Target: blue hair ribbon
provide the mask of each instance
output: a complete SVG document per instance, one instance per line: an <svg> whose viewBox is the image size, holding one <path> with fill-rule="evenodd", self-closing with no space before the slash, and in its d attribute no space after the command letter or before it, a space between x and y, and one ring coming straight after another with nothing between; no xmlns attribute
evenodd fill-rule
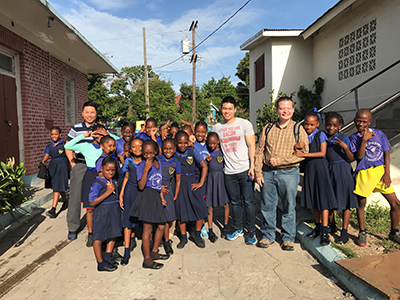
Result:
<svg viewBox="0 0 400 300"><path fill-rule="evenodd" d="M318 116L319 120L321 120L321 116L318 112L317 108L315 106L313 109L313 113L314 111Z"/></svg>

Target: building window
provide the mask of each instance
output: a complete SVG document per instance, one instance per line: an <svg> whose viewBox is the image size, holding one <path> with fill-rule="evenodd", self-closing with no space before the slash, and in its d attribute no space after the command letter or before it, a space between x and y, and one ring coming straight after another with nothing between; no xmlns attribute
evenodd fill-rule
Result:
<svg viewBox="0 0 400 300"><path fill-rule="evenodd" d="M261 89L265 87L265 72L264 57L264 53L261 57L256 60L254 64L255 66L255 90L256 92Z"/></svg>
<svg viewBox="0 0 400 300"><path fill-rule="evenodd" d="M73 78L65 76L64 79L64 88L65 110L65 125L73 126L76 122L76 82Z"/></svg>
<svg viewBox="0 0 400 300"><path fill-rule="evenodd" d="M376 19L361 26L352 32L339 39L338 64L338 77L339 81L347 79L368 72L374 71L376 68L376 49L377 27L377 23Z"/></svg>
<svg viewBox="0 0 400 300"><path fill-rule="evenodd" d="M6 74L15 75L14 60L12 56L5 54L0 52L0 72Z"/></svg>

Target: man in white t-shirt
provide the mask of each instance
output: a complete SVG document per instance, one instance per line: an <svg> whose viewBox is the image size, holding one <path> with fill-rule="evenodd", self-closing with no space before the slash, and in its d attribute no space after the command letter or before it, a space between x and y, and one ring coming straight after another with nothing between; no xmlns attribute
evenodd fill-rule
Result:
<svg viewBox="0 0 400 300"><path fill-rule="evenodd" d="M228 235L226 227L221 234L229 240L234 240L239 237L244 235L243 226L242 195L245 209L246 225L247 233L245 240L245 244L256 244L255 227L255 205L253 197L254 164L255 150L255 137L252 125L249 121L235 117L236 109L236 100L232 97L228 96L223 99L221 109L224 120L213 126L212 131L217 133L219 137L222 151L224 155L225 165L224 172L225 176L225 184L230 201L232 205L232 215L234 232Z"/></svg>

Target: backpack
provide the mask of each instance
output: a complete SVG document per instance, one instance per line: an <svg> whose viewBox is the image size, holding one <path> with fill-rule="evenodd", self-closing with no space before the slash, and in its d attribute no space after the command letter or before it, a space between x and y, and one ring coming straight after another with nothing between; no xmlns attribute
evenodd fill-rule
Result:
<svg viewBox="0 0 400 300"><path fill-rule="evenodd" d="M294 128L293 129L296 143L300 142L299 141L299 129L301 125L301 122L297 122L294 126ZM272 127L276 122L270 122L265 129L265 138L267 138L267 136Z"/></svg>

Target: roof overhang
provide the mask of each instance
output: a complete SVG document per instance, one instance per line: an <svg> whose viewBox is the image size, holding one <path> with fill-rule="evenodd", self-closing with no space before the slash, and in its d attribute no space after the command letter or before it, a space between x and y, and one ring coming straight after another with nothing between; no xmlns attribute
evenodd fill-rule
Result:
<svg viewBox="0 0 400 300"><path fill-rule="evenodd" d="M306 39L315 34L318 30L324 26L344 11L353 5L357 0L341 0L338 2L328 10L308 27L302 33L303 38Z"/></svg>
<svg viewBox="0 0 400 300"><path fill-rule="evenodd" d="M257 45L262 42L270 38L277 37L298 37L304 31L301 29L285 29L287 30L281 29L263 29L260 31L241 45L240 48L242 50L249 50Z"/></svg>
<svg viewBox="0 0 400 300"><path fill-rule="evenodd" d="M67 64L86 74L91 73L113 73L118 72L117 68L102 54L76 29L45 0L0 0L0 24L20 36L56 57Z"/></svg>

